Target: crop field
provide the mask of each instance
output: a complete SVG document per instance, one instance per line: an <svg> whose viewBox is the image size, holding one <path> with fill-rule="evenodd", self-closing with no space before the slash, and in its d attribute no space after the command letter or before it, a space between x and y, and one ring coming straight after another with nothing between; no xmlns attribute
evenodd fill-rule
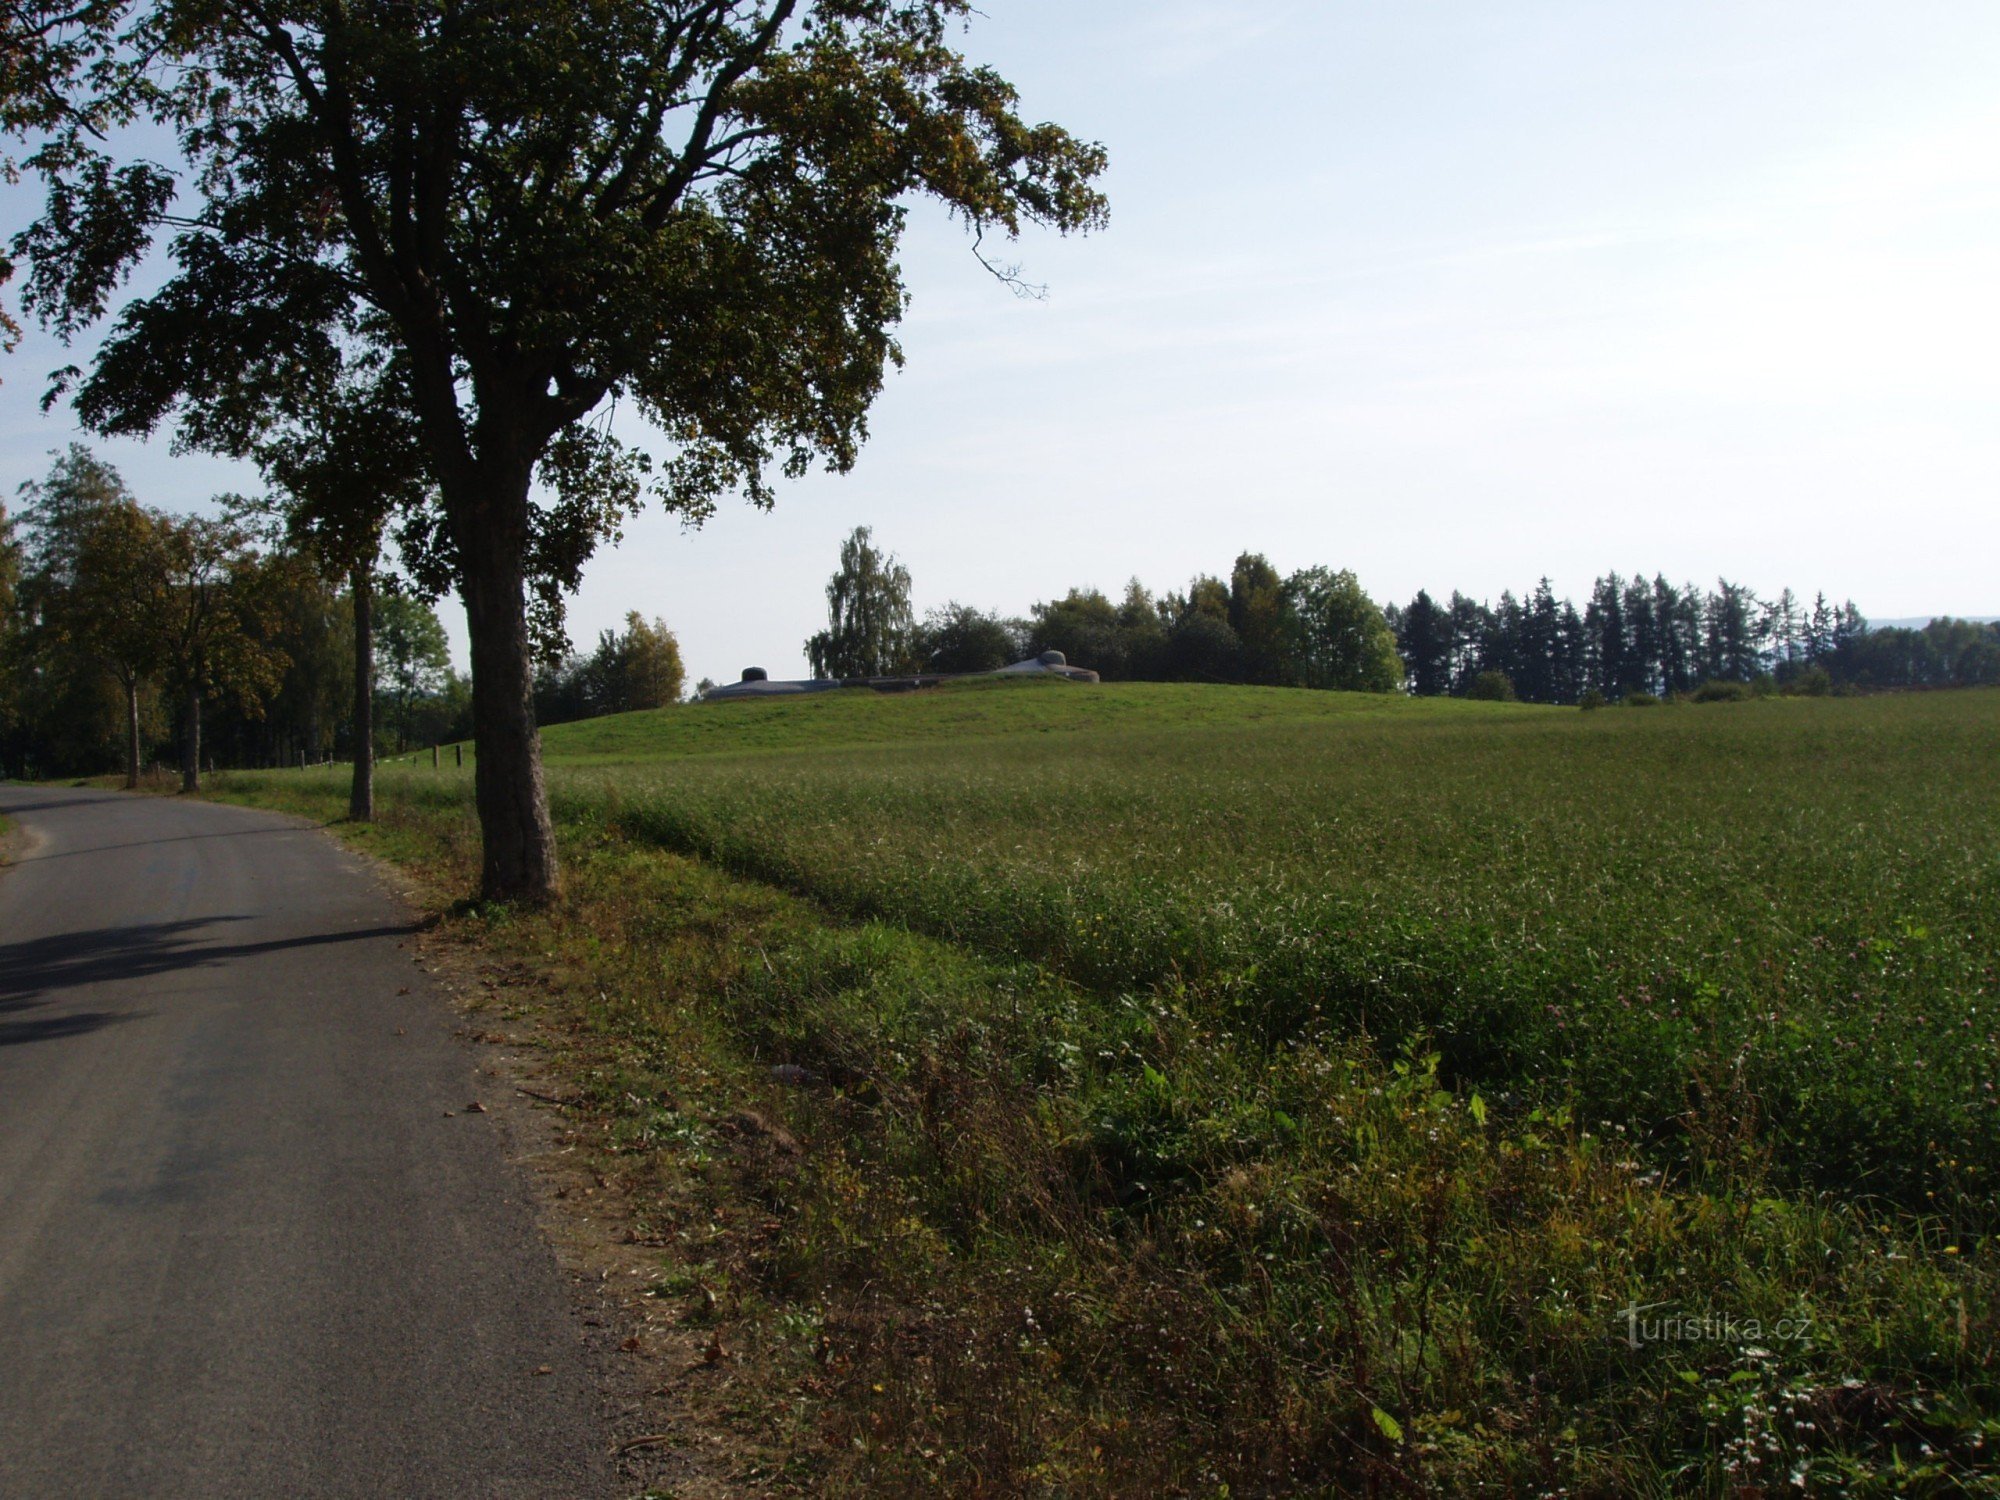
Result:
<svg viewBox="0 0 2000 1500"><path fill-rule="evenodd" d="M829 1199L805 1215L792 1274L827 1291L837 1243L865 1244L870 1278L960 1285L959 1311L927 1307L920 1379L902 1348L855 1397L883 1422L1045 1493L1122 1491L1107 1475L1148 1472L1161 1493L1273 1493L1320 1489L1606 1493L1957 1492L1991 1486L1996 1420L1995 1174L2000 1172L2000 693L1562 710L1250 689L1019 686L695 706L552 728L545 735L554 808L571 850L663 850L784 904L722 919L706 1003L744 1054L815 1070L874 1113L800 1122L840 1143L854 1181L881 1183L922 1243ZM1813 1337L1649 1345L1618 1336L1620 1309L1664 1306L1806 1320ZM687 962L688 873L671 897L602 926L627 985L674 985L655 952ZM462 822L472 773L431 768L384 768L384 796L415 818ZM936 1463L872 1448L856 1488L924 1489ZM1006 1391L1005 1418L966 1415L969 1390Z"/></svg>
<svg viewBox="0 0 2000 1500"><path fill-rule="evenodd" d="M1167 991L1218 1014L1258 1047L1359 1028L1392 1045L1420 1033L1441 1050L1447 1075L1580 1107L1667 1144L1704 1076L1726 1068L1762 1102L1773 1148L1802 1181L1916 1197L1934 1189L1980 1190L2000 1168L2000 1020L1994 1008L2000 929L2000 705L1994 695L1730 705L1692 710L1457 715L1417 712L1222 722L1144 710L1148 688L1116 689L1130 710L1057 735L1043 727L952 744L908 740L743 759L727 754L561 772L556 790L567 818L614 817L625 829L836 905L1008 958L1027 958L1104 1000ZM600 756L608 739L640 729L615 720L551 730L551 760ZM751 707L745 738L759 738L785 710ZM741 704L675 711L656 720L743 714ZM1315 696L1238 690L1250 702Z"/></svg>

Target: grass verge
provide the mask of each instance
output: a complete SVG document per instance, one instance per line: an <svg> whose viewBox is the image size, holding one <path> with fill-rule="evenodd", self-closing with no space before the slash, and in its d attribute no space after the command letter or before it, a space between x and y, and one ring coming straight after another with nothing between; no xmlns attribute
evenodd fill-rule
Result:
<svg viewBox="0 0 2000 1500"><path fill-rule="evenodd" d="M1517 1114L1439 1082L1434 1050L1419 1035L1387 1058L1364 1038L1262 1044L1236 1034L1230 1012L1167 988L1111 1005L1044 967L1001 961L888 923L847 917L573 815L561 827L569 890L561 909L536 916L459 906L447 925L534 975L533 1000L587 1040L570 1061L596 1151L658 1261L652 1286L663 1322L700 1331L735 1377L708 1416L735 1423L761 1447L743 1479L831 1494L1768 1493L1994 1493L2000 1271L1992 1241L1955 1233L1950 1219L1787 1189L1772 1181L1751 1098L1720 1068L1690 1129L1694 1158L1667 1172L1613 1127L1559 1105ZM449 892L469 887L476 845L464 800L390 783L380 824L345 835ZM337 780L287 773L217 778L215 794L331 820L340 808Z"/></svg>

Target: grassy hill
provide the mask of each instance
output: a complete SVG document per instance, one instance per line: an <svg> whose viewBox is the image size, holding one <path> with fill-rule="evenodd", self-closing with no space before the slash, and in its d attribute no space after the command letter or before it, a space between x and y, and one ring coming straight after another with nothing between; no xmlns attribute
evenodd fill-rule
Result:
<svg viewBox="0 0 2000 1500"><path fill-rule="evenodd" d="M1165 732L1208 726L1247 730L1278 725L1323 725L1360 718L1415 722L1504 719L1547 715L1551 710L1527 706L1232 686L1145 683L1090 685L1053 681L1003 679L950 685L920 692L887 695L858 689L788 697L685 705L551 726L543 731L544 755L552 762L609 764L670 757L898 744L965 743L1005 736Z"/></svg>

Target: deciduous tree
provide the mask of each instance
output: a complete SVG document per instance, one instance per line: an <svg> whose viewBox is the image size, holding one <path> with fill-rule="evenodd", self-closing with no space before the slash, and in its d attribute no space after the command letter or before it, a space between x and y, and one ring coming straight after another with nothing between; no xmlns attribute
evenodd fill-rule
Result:
<svg viewBox="0 0 2000 1500"><path fill-rule="evenodd" d="M448 640L442 624L428 604L397 590L379 595L376 637L382 670L377 690L387 699L392 713L397 753L408 749L414 710L418 701L435 693L443 686L450 667Z"/></svg>
<svg viewBox="0 0 2000 1500"><path fill-rule="evenodd" d="M897 560L873 547L870 528L858 527L842 545L839 566L827 585L828 627L807 640L806 651L815 677L850 678L888 675L910 669L915 627L910 598L911 581L908 571Z"/></svg>
<svg viewBox="0 0 2000 1500"><path fill-rule="evenodd" d="M123 697L126 785L138 784L141 757L140 696L143 684L161 667L168 567L160 518L145 511L127 490L117 471L74 443L55 462L46 478L21 487L31 567L24 598L32 622L25 643L45 672L69 670L102 671L115 680Z"/></svg>
<svg viewBox="0 0 2000 1500"><path fill-rule="evenodd" d="M1393 693L1403 686L1404 671L1394 637L1377 606L1361 588L1353 572L1314 567L1293 574L1285 583L1288 616L1294 636L1293 653L1306 687L1352 691Z"/></svg>
<svg viewBox="0 0 2000 1500"><path fill-rule="evenodd" d="M244 532L231 521L196 516L164 520L161 541L165 559L164 626L161 636L162 664L181 707L182 789L191 792L200 788L202 705L211 694L228 693L255 715L265 695L278 685L286 659L266 642L256 616L265 606Z"/></svg>
<svg viewBox="0 0 2000 1500"><path fill-rule="evenodd" d="M928 612L920 628L917 654L925 671L952 673L991 672L1016 660L1027 650L1012 627L999 616L954 601Z"/></svg>

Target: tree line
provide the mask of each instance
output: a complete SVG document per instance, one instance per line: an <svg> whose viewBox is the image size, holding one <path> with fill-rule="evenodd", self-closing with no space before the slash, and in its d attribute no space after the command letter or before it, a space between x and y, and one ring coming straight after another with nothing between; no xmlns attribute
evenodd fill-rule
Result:
<svg viewBox="0 0 2000 1500"><path fill-rule="evenodd" d="M1155 594L1134 578L1115 601L1096 588L1076 588L1015 618L952 602L916 616L908 570L859 527L845 542L827 590L828 624L805 643L815 676L851 678L931 672L985 672L1052 648L1109 680L1187 681L1504 698L1560 705L1770 686L1794 692L2000 684L2000 625L1940 618L1921 628L1872 628L1851 600L1835 606L1821 593L1808 604L1788 588L1768 599L1725 579L1712 590L1611 573L1597 580L1581 611L1543 580L1523 599L1508 591L1492 606L1455 591L1443 605L1421 590L1408 605L1378 608L1351 573L1314 566L1282 577L1261 553L1241 553L1227 575L1199 574L1184 589Z"/></svg>
<svg viewBox="0 0 2000 1500"><path fill-rule="evenodd" d="M21 485L13 513L0 503L0 766L19 775L91 774L122 767L129 785L157 760L177 762L184 786L193 790L208 765L264 767L356 757L358 722L371 741L369 757L464 732L468 686L450 667L444 631L427 602L385 581L361 621L342 568L277 530L268 506L225 496L216 516L177 515L139 503L116 470L79 444L56 456L47 476ZM360 627L372 635L367 715L357 714L354 641Z"/></svg>
<svg viewBox="0 0 2000 1500"><path fill-rule="evenodd" d="M340 759L354 762L359 782L376 757L472 736L471 683L451 665L446 632L433 607L410 580L374 565L358 593L347 559L316 549L311 533L288 527L282 501L223 497L216 516L177 515L139 503L116 470L80 444L56 455L47 476L21 485L13 511L0 502L0 772L71 776L122 769L129 786L162 760L178 765L183 785L193 790L206 766L276 767ZM547 652L537 670L537 703L543 723L665 704L679 698L683 678L677 641L663 622L632 613L623 632L603 631L594 652Z"/></svg>
<svg viewBox="0 0 2000 1500"><path fill-rule="evenodd" d="M1073 588L1060 599L1035 604L1025 618L1007 617L953 601L916 618L910 602L911 580L906 568L875 546L869 528L858 528L843 545L838 567L827 587L828 625L804 644L815 677L854 678L925 672L983 672L1053 649L1108 680L1154 680L1231 683L1385 692L1400 689L1404 676L1391 627L1352 573L1313 566L1282 577L1262 554L1241 554L1227 577L1198 575L1184 589L1155 594L1134 578L1116 602L1095 588Z"/></svg>
<svg viewBox="0 0 2000 1500"><path fill-rule="evenodd" d="M1851 600L1835 605L1821 592L1808 604L1788 587L1768 598L1722 578L1713 590L1613 572L1596 580L1582 611L1543 580L1523 598L1506 591L1493 606L1455 592L1442 604L1422 590L1407 605L1388 609L1409 691L1419 695L1496 696L1559 704L1694 695L1707 686L1765 686L1808 692L2000 684L2000 625L1937 618L1922 628L1873 628Z"/></svg>

